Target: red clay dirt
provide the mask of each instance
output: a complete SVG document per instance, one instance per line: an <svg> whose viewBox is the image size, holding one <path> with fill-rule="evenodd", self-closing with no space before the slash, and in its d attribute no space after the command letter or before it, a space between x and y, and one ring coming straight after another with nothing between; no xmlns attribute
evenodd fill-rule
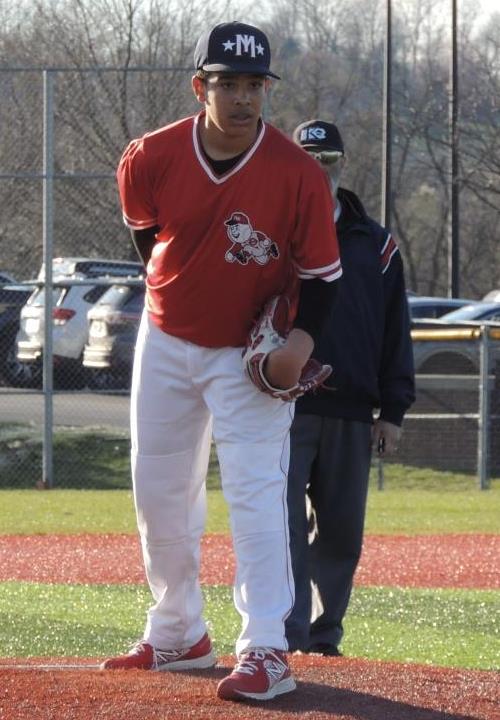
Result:
<svg viewBox="0 0 500 720"><path fill-rule="evenodd" d="M220 664L213 670L184 673L155 673L136 671L98 672L89 670L39 669L0 669L0 719L8 720L289 720L497 720L500 716L498 677L492 672L474 672L414 665L339 658L325 658L314 656L291 656L291 664L297 683L297 691L265 703L235 703L219 700L216 696L216 683L227 674L232 665L232 658L221 658Z"/></svg>
<svg viewBox="0 0 500 720"><path fill-rule="evenodd" d="M468 588L494 589L500 587L500 535L454 534L437 536L367 536L355 583L361 586ZM115 535L83 534L79 535L12 535L0 536L0 581L17 580L57 583L144 583L139 539L134 535ZM203 584L232 584L234 573L234 559L230 537L221 533L204 536L202 547L201 580Z"/></svg>
<svg viewBox="0 0 500 720"><path fill-rule="evenodd" d="M0 720L353 720L500 720L500 673L354 659L292 655L290 661L298 686L298 691L264 704L228 703L216 698L216 684L232 668L233 658L221 658L216 669L194 673L96 672L95 661L78 658L0 659ZM410 537L367 536L356 584L413 587L499 588L500 537L489 535L451 535ZM138 538L128 535L0 536L0 579L66 583L140 583L144 581ZM230 538L222 535L208 535L203 542L201 578L203 583L230 584L235 570Z"/></svg>

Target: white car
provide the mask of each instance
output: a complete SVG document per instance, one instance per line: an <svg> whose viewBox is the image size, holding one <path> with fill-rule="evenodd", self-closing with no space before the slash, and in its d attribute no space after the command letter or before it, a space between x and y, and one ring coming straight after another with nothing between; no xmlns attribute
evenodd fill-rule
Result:
<svg viewBox="0 0 500 720"><path fill-rule="evenodd" d="M82 363L82 356L88 333L87 312L106 291L114 278L139 277L145 272L142 263L101 259L75 258L58 258L53 260L53 294L52 299L54 380L57 385L65 387L83 387L86 380L86 373ZM21 311L20 326L17 336L17 360L22 364L24 371L19 373L20 385L37 386L41 385L44 336L45 289L39 286L33 292L28 301ZM45 277L43 265L37 279ZM109 279L109 283L104 284L94 281Z"/></svg>
<svg viewBox="0 0 500 720"><path fill-rule="evenodd" d="M482 299L483 301L500 303L500 289L493 289L485 295Z"/></svg>
<svg viewBox="0 0 500 720"><path fill-rule="evenodd" d="M500 300L489 302L483 301L471 303L444 315L440 318L443 322L450 323L478 323L493 324L500 323Z"/></svg>

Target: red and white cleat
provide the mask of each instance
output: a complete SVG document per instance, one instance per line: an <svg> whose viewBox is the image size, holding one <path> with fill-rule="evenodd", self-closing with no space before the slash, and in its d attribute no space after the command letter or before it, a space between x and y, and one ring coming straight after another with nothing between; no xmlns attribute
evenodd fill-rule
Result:
<svg viewBox="0 0 500 720"><path fill-rule="evenodd" d="M217 694L219 698L227 700L242 700L246 698L256 700L269 700L278 695L293 691L296 687L284 652L275 649L262 647L250 649L246 652L242 653L232 673L220 682L217 689Z"/></svg>
<svg viewBox="0 0 500 720"><path fill-rule="evenodd" d="M100 666L100 670L117 670L138 669L158 671L166 670L170 671L208 668L214 666L216 662L210 639L206 633L197 644L187 648L168 650L159 649L144 641L137 642L127 654L105 660Z"/></svg>

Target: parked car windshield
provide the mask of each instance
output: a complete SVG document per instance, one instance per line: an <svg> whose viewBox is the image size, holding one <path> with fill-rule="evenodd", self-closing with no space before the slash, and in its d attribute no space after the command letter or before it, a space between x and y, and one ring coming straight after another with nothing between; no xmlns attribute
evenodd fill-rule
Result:
<svg viewBox="0 0 500 720"><path fill-rule="evenodd" d="M471 304L472 301L467 299L432 297L413 297L408 298L410 314L412 319L432 319L439 318L444 315L464 306Z"/></svg>
<svg viewBox="0 0 500 720"><path fill-rule="evenodd" d="M0 284L2 285L13 284L15 281L13 277L9 274L8 273L0 272Z"/></svg>
<svg viewBox="0 0 500 720"><path fill-rule="evenodd" d="M24 303L31 293L32 291L23 286L19 285L8 285L4 287L0 287L0 302L3 303L16 302L20 303L20 302Z"/></svg>
<svg viewBox="0 0 500 720"><path fill-rule="evenodd" d="M45 302L45 288L40 288L34 292L28 302L29 305L36 307L44 306ZM63 287L58 287L52 289L52 303L54 306L57 305L67 292L67 288Z"/></svg>

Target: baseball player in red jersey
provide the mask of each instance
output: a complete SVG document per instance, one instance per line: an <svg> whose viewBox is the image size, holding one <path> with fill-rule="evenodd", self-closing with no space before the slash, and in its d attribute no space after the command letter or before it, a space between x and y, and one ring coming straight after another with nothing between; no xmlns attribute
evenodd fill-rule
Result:
<svg viewBox="0 0 500 720"><path fill-rule="evenodd" d="M237 664L232 673L218 684L220 698L266 700L296 688L286 660L284 621L293 606L294 591L289 552L286 494L290 428L294 405L260 392L251 382L242 365L242 349L254 321L268 300L292 287L294 275L302 279L297 315L285 344L268 356L265 376L275 388L294 386L310 356L341 271L334 225L331 192L317 163L281 133L260 118L271 76L269 40L260 29L241 23L223 23L202 34L195 51L194 91L203 111L131 142L122 156L117 174L123 213L138 251L147 266L147 299L136 346L131 395L132 468L135 505L147 578L156 604L149 610L143 637L128 654L104 661L102 668L174 670L210 667L216 662L203 616L199 571L200 539L204 530L206 509L205 484L212 434L217 448L224 496L228 504L236 562L234 601L243 623L236 645Z"/></svg>

